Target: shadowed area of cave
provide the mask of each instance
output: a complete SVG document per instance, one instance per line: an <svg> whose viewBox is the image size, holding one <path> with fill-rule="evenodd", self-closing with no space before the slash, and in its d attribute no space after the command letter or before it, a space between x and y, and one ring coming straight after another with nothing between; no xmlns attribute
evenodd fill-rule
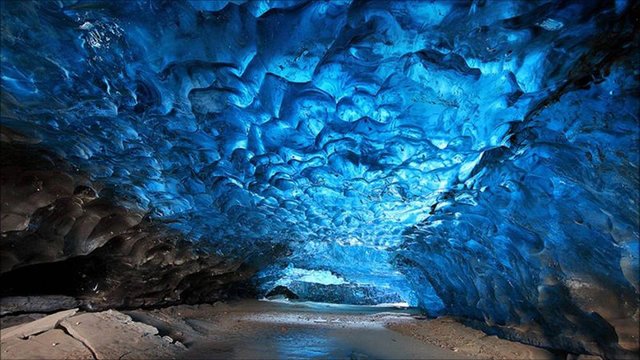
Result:
<svg viewBox="0 0 640 360"><path fill-rule="evenodd" d="M51 311L76 306L91 310L204 303L229 298L273 297L346 304L407 303L431 316L452 315L491 334L557 350L616 358L638 354L640 217L640 112L639 3L635 1L175 1L62 1L2 1L1 200L0 277L3 312ZM40 296L43 303L17 304L23 296Z"/></svg>

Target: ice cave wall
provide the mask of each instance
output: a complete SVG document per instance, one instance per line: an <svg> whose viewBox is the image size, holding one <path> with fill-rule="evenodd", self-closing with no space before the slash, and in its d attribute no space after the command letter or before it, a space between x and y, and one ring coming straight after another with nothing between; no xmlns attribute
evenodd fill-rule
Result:
<svg viewBox="0 0 640 360"><path fill-rule="evenodd" d="M419 305L432 314L449 313L480 321L496 328L530 329L531 341L553 347L615 354L637 350L639 199L638 3L633 1L479 1L132 1L115 3L98 1L2 2L2 125L46 149L88 175L99 196L172 230L216 256L250 264L266 258L255 281L260 293L282 285L318 301L332 290L335 301L362 303L400 300ZM39 225L31 213L2 203L2 226L14 239L33 233Z"/></svg>
<svg viewBox="0 0 640 360"><path fill-rule="evenodd" d="M628 348L637 348L638 306L638 171L638 105L637 101L638 81L624 68L600 64L590 64L596 75L606 71L608 76L587 87L564 92L552 103L544 103L517 125L509 147L499 147L485 152L469 178L442 196L428 219L406 231L406 242L399 247L397 260L417 289L424 283L431 283L449 312L483 320L490 325L523 324L522 332L536 332L528 326L535 322L551 343L566 339L587 337L593 343L623 342Z"/></svg>

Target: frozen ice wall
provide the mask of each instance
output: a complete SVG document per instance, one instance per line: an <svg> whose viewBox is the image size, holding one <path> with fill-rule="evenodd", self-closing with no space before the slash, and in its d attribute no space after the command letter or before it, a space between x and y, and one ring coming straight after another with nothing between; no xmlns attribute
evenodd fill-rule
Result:
<svg viewBox="0 0 640 360"><path fill-rule="evenodd" d="M280 285L315 294L339 288L344 301L368 303L399 300L419 305L433 313L448 312L495 324L538 324L546 336L603 329L603 344L638 320L639 139L638 4L633 1L478 1L142 1L108 2L94 1L2 2L2 125L34 137L106 186L101 196L114 196L148 212L151 219L167 224L220 255L251 258L282 244L289 250L256 278L263 292Z"/></svg>

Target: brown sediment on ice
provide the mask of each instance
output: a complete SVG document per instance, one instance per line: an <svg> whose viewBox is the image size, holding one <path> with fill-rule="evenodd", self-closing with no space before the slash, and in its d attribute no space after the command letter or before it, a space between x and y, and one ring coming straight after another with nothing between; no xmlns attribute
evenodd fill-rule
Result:
<svg viewBox="0 0 640 360"><path fill-rule="evenodd" d="M418 321L390 323L388 327L393 330L439 347L451 349L478 359L555 359L554 355L547 350L499 338L495 336L490 336L483 332L466 326L451 317L441 317L441 318Z"/></svg>
<svg viewBox="0 0 640 360"><path fill-rule="evenodd" d="M94 313L78 313L76 309L56 313L28 323L7 328L1 330L0 358L5 359L164 359L177 358L186 348L182 344L167 337L161 337L155 327L142 323L133 321L128 315L112 310Z"/></svg>

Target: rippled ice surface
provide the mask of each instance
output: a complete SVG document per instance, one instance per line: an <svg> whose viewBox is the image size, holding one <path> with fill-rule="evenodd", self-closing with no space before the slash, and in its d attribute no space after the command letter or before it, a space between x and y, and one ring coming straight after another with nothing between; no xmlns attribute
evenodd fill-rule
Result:
<svg viewBox="0 0 640 360"><path fill-rule="evenodd" d="M639 196L637 33L632 23L639 12L637 2L433 1L326 1L16 2L2 4L2 124L33 136L105 185L102 196L116 196L148 211L152 219L165 223L220 254L256 259L268 248L284 249L257 278L264 291L280 283L312 292L325 285L348 290L344 298L397 299L435 311L441 309L498 324L536 322L552 328L595 328L637 315Z"/></svg>

